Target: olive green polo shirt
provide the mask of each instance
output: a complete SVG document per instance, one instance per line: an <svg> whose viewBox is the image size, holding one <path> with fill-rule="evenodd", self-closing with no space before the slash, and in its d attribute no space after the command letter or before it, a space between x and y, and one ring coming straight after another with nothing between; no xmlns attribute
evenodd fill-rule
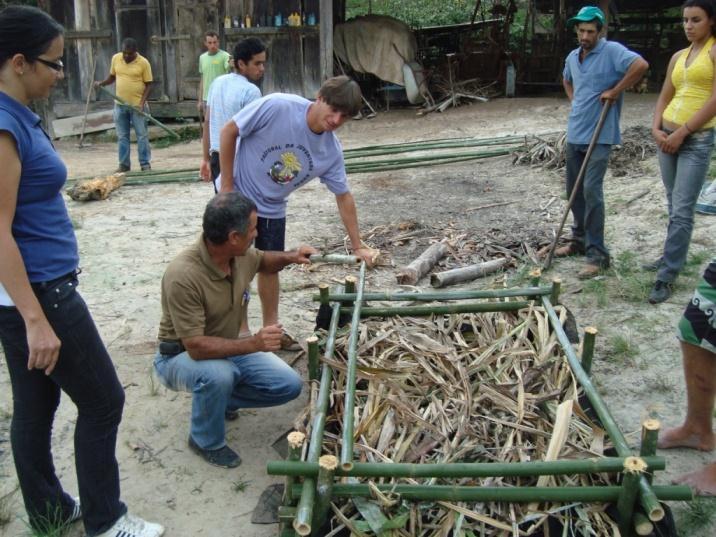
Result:
<svg viewBox="0 0 716 537"><path fill-rule="evenodd" d="M251 247L243 256L233 258L231 262L231 277L226 274L213 263L202 237L197 243L186 249L170 262L162 279L161 290L162 315L158 336L160 340L174 340L199 336L210 336L234 339L238 337L241 324L247 309L250 283L258 271L263 253Z"/></svg>

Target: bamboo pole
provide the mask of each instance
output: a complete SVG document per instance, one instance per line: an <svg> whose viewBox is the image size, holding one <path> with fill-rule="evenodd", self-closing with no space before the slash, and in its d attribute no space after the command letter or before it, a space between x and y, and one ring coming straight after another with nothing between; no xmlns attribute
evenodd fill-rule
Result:
<svg viewBox="0 0 716 537"><path fill-rule="evenodd" d="M325 522L330 509L332 497L332 490L334 482L334 474L338 464L337 458L332 455L325 455L319 458L319 468L317 486L317 498L316 507L314 511L313 526L313 534L316 535Z"/></svg>
<svg viewBox="0 0 716 537"><path fill-rule="evenodd" d="M581 355L581 363L582 367L587 374L590 376L592 367L595 344L595 340L598 330L594 327L586 327L584 333Z"/></svg>
<svg viewBox="0 0 716 537"><path fill-rule="evenodd" d="M288 462L296 462L300 460L302 448L305 441L305 434L299 431L292 431L287 437L289 451L288 452ZM297 497L292 496L293 490L293 486L296 482L295 476L286 476L284 496L285 496L285 505L293 505L296 503Z"/></svg>
<svg viewBox="0 0 716 537"><path fill-rule="evenodd" d="M308 350L308 367L309 381L317 380L319 375L319 358L318 337L314 335L306 338L306 343Z"/></svg>
<svg viewBox="0 0 716 537"><path fill-rule="evenodd" d="M401 285L414 285L434 267L436 263L446 255L449 251L447 242L444 238L443 240L430 246L424 251L414 260L406 266L401 268L396 276L397 283Z"/></svg>
<svg viewBox="0 0 716 537"><path fill-rule="evenodd" d="M344 288L346 293L354 294L356 293L356 289L357 277L350 275L345 277L344 284Z"/></svg>
<svg viewBox="0 0 716 537"><path fill-rule="evenodd" d="M511 463L446 463L424 464L402 463L367 463L355 462L351 470L337 469L335 475L341 477L428 478L525 477L529 476L587 474L600 473L618 473L623 471L626 458L611 457L597 459L542 461ZM267 474L272 475L281 475L315 477L319 472L318 463L282 461L270 461L267 465ZM649 470L656 471L665 469L666 463L663 457L650 456L643 459L647 464Z"/></svg>
<svg viewBox="0 0 716 537"><path fill-rule="evenodd" d="M622 487L618 486L572 487L493 487L437 485L376 484L379 491L399 494L403 500L416 501L450 501L530 503L538 501L560 503L585 502L613 502L618 500ZM655 486L653 491L661 501L689 501L694 497L690 487L679 485ZM369 497L373 494L368 484L350 484L336 483L333 488L333 497ZM300 486L295 486L296 490L300 492Z"/></svg>
<svg viewBox="0 0 716 537"><path fill-rule="evenodd" d="M307 461L317 463L320 455L332 381L332 369L324 362L322 370L321 380L315 410L307 456ZM315 478L304 478L303 484L298 486L299 490L292 493L296 497L300 496L295 518L293 522L294 529L302 536L310 534L313 514L316 482ZM339 304L333 304L332 314L325 347L324 356L328 359L332 359L335 348L336 333L338 325L340 310Z"/></svg>
<svg viewBox="0 0 716 537"><path fill-rule="evenodd" d="M640 477L646 468L646 464L638 457L628 457L624 463L624 470L620 494L617 503L617 509L619 513L619 524L620 532L625 536L630 535L633 523L633 514L636 501L638 494Z"/></svg>
<svg viewBox="0 0 716 537"><path fill-rule="evenodd" d="M654 530L654 526L652 522L643 513L639 511L635 511L633 516L634 524L634 529L637 535L642 536L647 536L652 534Z"/></svg>
<svg viewBox="0 0 716 537"><path fill-rule="evenodd" d="M310 261L313 263L347 264L354 264L359 262L361 260L356 256L351 255L331 254L314 254L309 257Z"/></svg>
<svg viewBox="0 0 716 537"><path fill-rule="evenodd" d="M559 298L561 290L562 279L554 277L552 281L552 291L550 295L550 300L553 305L559 304Z"/></svg>
<svg viewBox="0 0 716 537"><path fill-rule="evenodd" d="M371 292L363 294L363 301L413 301L417 302L430 301L453 300L492 298L524 297L538 295L550 295L553 287L543 286L541 287L534 287L493 290L473 290L445 291L381 293ZM355 294L337 293L330 294L326 289L326 302L331 301L350 302L355 300ZM316 294L311 298L315 301L322 300L321 295Z"/></svg>
<svg viewBox="0 0 716 537"><path fill-rule="evenodd" d="M328 305L330 300L330 292L328 284L323 283L319 285L319 295L317 295L318 299L322 305L323 304Z"/></svg>
<svg viewBox="0 0 716 537"><path fill-rule="evenodd" d="M640 451L640 457L645 457L652 456L656 454L657 443L660 426L659 420L655 419L647 419L642 424ZM647 481L651 484L653 480L653 471L647 471L646 476Z"/></svg>
<svg viewBox="0 0 716 537"><path fill-rule="evenodd" d="M112 92L101 86L98 86L100 90L104 92L118 103L126 107L130 107L139 114L155 124L174 137L180 139L179 134L162 123L160 122L149 114L141 110L136 107L130 105Z"/></svg>
<svg viewBox="0 0 716 537"><path fill-rule="evenodd" d="M536 267L531 270L529 274L530 278L530 285L534 287L535 287L539 286L541 277L541 269L537 267Z"/></svg>
<svg viewBox="0 0 716 537"><path fill-rule="evenodd" d="M505 257L463 267L432 274L430 282L432 287L438 288L466 281L470 281L485 276L498 270L506 265L512 258Z"/></svg>
<svg viewBox="0 0 716 537"><path fill-rule="evenodd" d="M542 296L542 303L547 312L551 324L568 360L573 373L584 391L613 443L618 455L626 458L632 454L622 433L611 414L592 382L589 376L582 367L552 305L547 297ZM639 481L640 503L651 521L659 521L665 516L665 512L648 481L642 476Z"/></svg>
<svg viewBox="0 0 716 537"><path fill-rule="evenodd" d="M343 422L343 430L340 461L342 469L346 470L352 468L353 464L354 427L355 389L357 374L357 357L358 335L360 328L360 323L362 304L362 296L364 289L365 281L366 263L362 262L360 266L360 272L357 286L356 299L354 303L348 344L346 389ZM346 282L346 289L348 292L348 276Z"/></svg>
<svg viewBox="0 0 716 537"><path fill-rule="evenodd" d="M390 307L365 307L360 310L361 317L383 317L400 315L403 316L428 316L434 314L449 314L483 312L514 311L529 307L529 303L525 301L513 301L509 302L485 302L462 304L418 306ZM350 313L354 312L355 308L351 307L340 308L342 313Z"/></svg>

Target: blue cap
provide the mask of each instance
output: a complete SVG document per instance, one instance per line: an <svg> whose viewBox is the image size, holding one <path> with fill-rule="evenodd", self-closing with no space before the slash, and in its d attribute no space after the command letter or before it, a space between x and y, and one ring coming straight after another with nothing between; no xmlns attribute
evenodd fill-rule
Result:
<svg viewBox="0 0 716 537"><path fill-rule="evenodd" d="M605 16L601 9L595 6L586 6L581 8L577 15L569 19L567 22L568 29L581 22L587 22L598 21L601 28L605 23Z"/></svg>

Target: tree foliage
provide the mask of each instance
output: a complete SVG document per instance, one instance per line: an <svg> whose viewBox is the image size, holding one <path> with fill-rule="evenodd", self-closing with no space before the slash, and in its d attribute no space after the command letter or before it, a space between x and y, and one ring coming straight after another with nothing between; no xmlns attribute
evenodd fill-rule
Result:
<svg viewBox="0 0 716 537"><path fill-rule="evenodd" d="M371 0L348 0L346 10L347 19L369 13L369 3L372 8L372 13L377 14L388 15L405 22L413 27L419 27L460 23L469 21L475 8L475 0ZM493 3L492 1L483 1L483 11L487 14Z"/></svg>

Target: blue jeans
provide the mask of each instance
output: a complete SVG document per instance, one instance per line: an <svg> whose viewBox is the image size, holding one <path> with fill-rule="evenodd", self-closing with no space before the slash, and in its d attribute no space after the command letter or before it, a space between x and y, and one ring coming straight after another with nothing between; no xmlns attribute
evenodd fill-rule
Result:
<svg viewBox="0 0 716 537"><path fill-rule="evenodd" d="M131 169L130 154L130 125L133 125L137 140L138 156L141 167L150 164L151 158L151 151L148 136L148 131L146 119L139 114L137 110L131 107L115 104L113 116L118 140L118 148L119 164Z"/></svg>
<svg viewBox="0 0 716 537"><path fill-rule="evenodd" d="M224 415L227 410L276 406L292 400L299 396L303 383L300 375L273 353L262 352L228 357L224 359L193 360L186 351L172 357L160 354L155 357L154 366L161 382L170 390L192 392L192 405L190 435L201 448L209 450L219 449L226 445Z"/></svg>
<svg viewBox="0 0 716 537"><path fill-rule="evenodd" d="M714 144L714 129L693 133L686 138L676 154L667 154L659 151L658 155L662 179L666 191L669 219L660 267L657 273L657 279L666 282L673 282L685 264L693 229L695 206L707 173Z"/></svg>
<svg viewBox="0 0 716 537"><path fill-rule="evenodd" d="M604 144L596 144L589 160L585 174L571 209L573 217L572 239L585 249L587 262L607 268L609 264L609 252L604 242L604 234L605 214L603 190L603 181L606 171L612 146ZM566 192L569 199L589 146L587 144L567 144L566 151Z"/></svg>
<svg viewBox="0 0 716 537"><path fill-rule="evenodd" d="M115 455L116 438L124 403L124 392L107 351L102 342L85 303L76 290L77 279L73 276L47 286L35 285L35 291L47 318L61 343L59 359L51 375L46 376L43 370L27 370L28 350L24 321L15 307L0 307L0 340L4 349L13 393L13 413L11 425L11 442L14 461L26 509L31 526L39 528L48 521L67 520L75 503L64 490L55 472L51 450L51 429L62 390L71 398L78 410L74 434L75 465L85 529L88 535L96 535L108 529L127 511L120 499L118 464Z"/></svg>

